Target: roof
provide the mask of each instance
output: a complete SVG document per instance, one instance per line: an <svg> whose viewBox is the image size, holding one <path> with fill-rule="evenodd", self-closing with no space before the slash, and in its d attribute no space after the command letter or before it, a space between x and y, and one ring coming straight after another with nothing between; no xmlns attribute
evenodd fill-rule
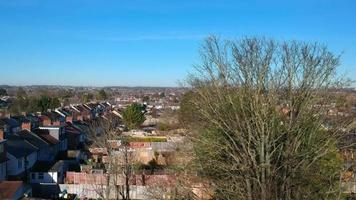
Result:
<svg viewBox="0 0 356 200"><path fill-rule="evenodd" d="M73 114L73 111L76 111L71 108L61 108L61 111L63 111L68 114L71 115Z"/></svg>
<svg viewBox="0 0 356 200"><path fill-rule="evenodd" d="M81 112L79 113L85 113L89 114L90 113L90 109L86 107L83 105L76 105L75 108Z"/></svg>
<svg viewBox="0 0 356 200"><path fill-rule="evenodd" d="M28 114L27 113L26 118L33 123L38 123L40 119L39 118L39 117L33 114Z"/></svg>
<svg viewBox="0 0 356 200"><path fill-rule="evenodd" d="M18 133L19 136L31 144L38 148L45 148L49 146L49 144L34 133L27 130L23 130Z"/></svg>
<svg viewBox="0 0 356 200"><path fill-rule="evenodd" d="M5 199L3 200L9 199L13 199L17 191L23 186L23 182L21 181L4 181L0 183L0 195L1 199Z"/></svg>
<svg viewBox="0 0 356 200"><path fill-rule="evenodd" d="M69 122L66 122L65 130L67 132L65 133L74 134L80 135L82 132L82 130L76 126Z"/></svg>
<svg viewBox="0 0 356 200"><path fill-rule="evenodd" d="M93 155L108 155L107 149L105 148L89 148L89 152Z"/></svg>
<svg viewBox="0 0 356 200"><path fill-rule="evenodd" d="M56 163L50 162L41 161L36 163L31 170L31 172L56 172L66 163L62 160L58 160L60 161L54 162Z"/></svg>
<svg viewBox="0 0 356 200"><path fill-rule="evenodd" d="M6 124L12 128L15 127L19 127L20 125L15 119L9 118L3 118L1 119L0 120L1 121L2 121Z"/></svg>
<svg viewBox="0 0 356 200"><path fill-rule="evenodd" d="M90 125L83 121L77 121L73 122L73 125L77 127L83 131L84 132L89 131L90 127Z"/></svg>
<svg viewBox="0 0 356 200"><path fill-rule="evenodd" d="M22 139L20 136L16 135L9 135L7 138L7 152L17 158L21 158L22 157L27 156L38 150L39 149Z"/></svg>
<svg viewBox="0 0 356 200"><path fill-rule="evenodd" d="M41 134L43 135L39 135L42 139L49 143L54 145L59 143L59 140L58 140L50 135L48 134Z"/></svg>
<svg viewBox="0 0 356 200"><path fill-rule="evenodd" d="M26 117L22 115L17 115L19 116L12 116L10 117L14 119L18 121L17 122L21 124L24 123L30 123L30 120Z"/></svg>
<svg viewBox="0 0 356 200"><path fill-rule="evenodd" d="M61 119L62 118L64 117L62 116L58 113L53 111L49 112L46 112L42 114L48 117L53 121L57 121Z"/></svg>
<svg viewBox="0 0 356 200"><path fill-rule="evenodd" d="M49 130L47 129L36 129L32 131L34 132L34 133L46 142L52 145L58 144L59 142L60 141L50 135L49 134Z"/></svg>

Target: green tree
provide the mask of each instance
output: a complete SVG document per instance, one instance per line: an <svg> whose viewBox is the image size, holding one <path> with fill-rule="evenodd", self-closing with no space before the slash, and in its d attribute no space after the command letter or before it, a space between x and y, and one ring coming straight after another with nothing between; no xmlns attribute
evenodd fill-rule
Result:
<svg viewBox="0 0 356 200"><path fill-rule="evenodd" d="M137 128L145 121L144 110L143 106L140 105L136 103L130 105L122 112L123 122L128 129L133 129Z"/></svg>
<svg viewBox="0 0 356 200"><path fill-rule="evenodd" d="M181 118L190 130L194 146L199 174L210 181L215 193L215 199L245 199L249 200L258 199L264 200L281 199L338 199L340 193L339 182L342 163L336 147L338 131L323 131L322 125L325 121L325 107L313 107L321 98L325 104L329 104L328 89L339 85L338 79L335 75L340 59L322 45L297 42L277 42L273 40L250 38L234 41L223 41L212 37L207 39L201 50L202 63L196 66L196 70L189 78L188 82L194 92L187 95L181 106Z"/></svg>
<svg viewBox="0 0 356 200"><path fill-rule="evenodd" d="M2 88L0 88L0 96L6 96L7 94L7 93L6 89Z"/></svg>
<svg viewBox="0 0 356 200"><path fill-rule="evenodd" d="M39 98L37 102L38 108L39 108L41 112L45 112L46 111L50 108L51 102L50 98L47 96L44 95L40 97L40 100Z"/></svg>
<svg viewBox="0 0 356 200"><path fill-rule="evenodd" d="M32 98L28 98L28 105L26 109L26 112L30 113L34 113L42 110L39 107L39 102L38 104L39 99L34 97L30 97Z"/></svg>
<svg viewBox="0 0 356 200"><path fill-rule="evenodd" d="M95 98L94 97L92 93L86 93L82 95L81 98L83 103L86 103L91 101Z"/></svg>
<svg viewBox="0 0 356 200"><path fill-rule="evenodd" d="M104 89L102 89L98 91L97 98L99 100L105 100L109 97L108 96Z"/></svg>
<svg viewBox="0 0 356 200"><path fill-rule="evenodd" d="M50 107L48 108L53 109L60 107L61 105L60 100L56 97L52 98L50 98Z"/></svg>
<svg viewBox="0 0 356 200"><path fill-rule="evenodd" d="M53 109L57 108L61 106L60 102L58 98L52 98L45 95L42 95L37 101L37 106L41 112L44 112L48 110L49 109Z"/></svg>
<svg viewBox="0 0 356 200"><path fill-rule="evenodd" d="M162 92L159 94L160 98L164 98L166 96L164 92Z"/></svg>

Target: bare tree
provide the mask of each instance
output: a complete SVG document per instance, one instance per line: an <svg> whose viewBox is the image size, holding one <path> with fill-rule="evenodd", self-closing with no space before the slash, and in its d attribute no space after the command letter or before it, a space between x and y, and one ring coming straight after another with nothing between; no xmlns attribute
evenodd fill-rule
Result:
<svg viewBox="0 0 356 200"><path fill-rule="evenodd" d="M112 199L112 197L119 199L130 200L130 182L132 174L132 156L129 150L128 143L124 141L121 137L121 131L119 130L119 126L121 123L118 118L113 117L106 119L98 119L92 122L90 126L90 131L89 138L91 142L91 147L97 148L104 149L107 153L103 160L106 176L107 174L106 184L96 184L96 191L99 196L104 199ZM124 179L124 183L122 183L122 178Z"/></svg>
<svg viewBox="0 0 356 200"><path fill-rule="evenodd" d="M330 52L325 46L294 41L288 42L279 42L267 39L250 38L234 41L222 41L215 37L209 37L201 49L202 63L195 66L195 70L188 79L188 83L192 88L193 94L186 105L181 105L182 109L193 112L187 115L192 119L189 125L192 133L191 138L194 143L197 160L200 165L199 174L209 179L214 187L216 199L259 199L263 200L272 199L335 199L339 197L339 180L342 163L336 145L339 130L337 127L328 130L322 129L325 122L325 105L329 104L328 89L339 86L340 82L336 75L339 62L339 57Z"/></svg>

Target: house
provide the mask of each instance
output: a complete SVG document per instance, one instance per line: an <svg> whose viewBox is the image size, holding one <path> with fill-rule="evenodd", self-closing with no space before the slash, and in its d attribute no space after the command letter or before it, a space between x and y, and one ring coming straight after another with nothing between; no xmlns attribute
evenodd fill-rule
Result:
<svg viewBox="0 0 356 200"><path fill-rule="evenodd" d="M30 187L26 186L22 181L2 181L4 182L0 182L0 199L3 200L18 200L23 198L24 197L31 197L32 192Z"/></svg>
<svg viewBox="0 0 356 200"><path fill-rule="evenodd" d="M40 125L40 118L33 114L27 114L26 117L30 122L31 124L31 131L39 127Z"/></svg>
<svg viewBox="0 0 356 200"><path fill-rule="evenodd" d="M47 143L48 143L50 147L50 151L49 149L48 154L49 154L54 157L57 156L58 153L60 148L60 141L55 138L49 134L49 130L43 129L36 129L32 131L34 132L34 133ZM51 160L53 160L52 158Z"/></svg>
<svg viewBox="0 0 356 200"><path fill-rule="evenodd" d="M18 180L22 178L26 178L27 172L30 168L31 169L37 160L38 150L36 147L24 140L19 136L14 134L15 135L10 135L7 139L7 146L6 144L7 152L7 156L9 159L9 161L7 161L7 173L8 177L11 177L11 179Z"/></svg>
<svg viewBox="0 0 356 200"><path fill-rule="evenodd" d="M53 137L54 138L59 141L59 151L65 151L69 148L67 148L68 141L65 132L65 127L63 126L42 126L38 128L41 130L47 130L49 135Z"/></svg>
<svg viewBox="0 0 356 200"><path fill-rule="evenodd" d="M3 130L0 129L0 182L5 180L6 178L6 164L7 160L6 145L6 140L4 139L4 135Z"/></svg>
<svg viewBox="0 0 356 200"><path fill-rule="evenodd" d="M9 118L4 118L0 119L0 121L2 121L4 129L5 135L11 134L12 133L16 133L20 131L21 129L20 125L15 119Z"/></svg>
<svg viewBox="0 0 356 200"><path fill-rule="evenodd" d="M65 122L73 122L73 120L76 120L76 118L74 119L73 113L68 109L62 108L58 109L56 109L55 112L56 112L61 115L61 116L65 118Z"/></svg>
<svg viewBox="0 0 356 200"><path fill-rule="evenodd" d="M17 121L19 124L21 128L21 130L30 130L32 129L31 122L28 118L23 115L20 115L16 116L12 116L11 118Z"/></svg>
<svg viewBox="0 0 356 200"><path fill-rule="evenodd" d="M80 115L81 115L79 110L75 109L76 108L71 106L69 107L62 108L60 112L62 113L66 112L64 113L70 114L68 115L72 117L71 121L69 119L71 118L68 118L68 121L66 117L66 121L73 122L74 121L82 120L81 118L80 120Z"/></svg>
<svg viewBox="0 0 356 200"><path fill-rule="evenodd" d="M88 104L83 104L83 108L84 107L89 110L90 113L92 118L100 116L99 115L99 111L97 107L97 104L93 103L86 103Z"/></svg>
<svg viewBox="0 0 356 200"><path fill-rule="evenodd" d="M18 133L18 134L22 139L36 147L38 150L38 160L41 161L53 161L55 157L54 151L51 150L51 144L43 139L41 139L41 137L32 132L28 130L23 130Z"/></svg>
<svg viewBox="0 0 356 200"><path fill-rule="evenodd" d="M90 109L89 108L82 105L72 105L71 108L77 111L78 113L79 111L78 117L77 115L77 120L80 121L91 120L92 118L92 113Z"/></svg>
<svg viewBox="0 0 356 200"><path fill-rule="evenodd" d="M54 163L46 162L38 162L33 168L30 173L30 183L33 184L39 183L42 184L46 184L51 183L60 184L64 183L65 173L67 172L68 168L68 163L62 160L58 161Z"/></svg>
<svg viewBox="0 0 356 200"><path fill-rule="evenodd" d="M90 127L89 123L85 121L73 121L73 123L72 124L76 126L74 127L78 127L85 135L84 137L86 138L88 133L89 133L91 128Z"/></svg>
<svg viewBox="0 0 356 200"><path fill-rule="evenodd" d="M65 130L68 140L68 149L71 150L76 150L78 149L84 144L85 140L85 135L81 129L73 124L69 122L66 122Z"/></svg>
<svg viewBox="0 0 356 200"><path fill-rule="evenodd" d="M42 120L42 126L61 126L63 125L65 121L65 117L64 117L58 113L54 111L49 111L51 112L46 112L41 115L40 117Z"/></svg>
<svg viewBox="0 0 356 200"><path fill-rule="evenodd" d="M1 99L0 100L0 109L4 109L8 108L9 104L8 102Z"/></svg>

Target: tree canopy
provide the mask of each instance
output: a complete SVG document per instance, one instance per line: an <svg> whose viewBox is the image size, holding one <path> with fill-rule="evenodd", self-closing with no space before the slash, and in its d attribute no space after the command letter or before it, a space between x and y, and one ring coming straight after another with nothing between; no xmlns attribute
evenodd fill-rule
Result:
<svg viewBox="0 0 356 200"><path fill-rule="evenodd" d="M6 96L7 94L7 90L3 88L0 88L0 96Z"/></svg>
<svg viewBox="0 0 356 200"><path fill-rule="evenodd" d="M123 113L122 111L123 122L128 129L134 129L139 127L145 120L144 112L145 110L143 106L139 104L135 103L133 103L124 109Z"/></svg>
<svg viewBox="0 0 356 200"><path fill-rule="evenodd" d="M99 100L105 100L109 97L108 96L104 89L102 89L98 91L97 98Z"/></svg>
<svg viewBox="0 0 356 200"><path fill-rule="evenodd" d="M39 97L23 97L17 98L11 103L10 108L10 112L13 114L19 114L23 112L31 113L40 112L44 112L48 110L49 109L53 109L57 108L61 106L59 99L55 97L50 97L46 95L42 95Z"/></svg>
<svg viewBox="0 0 356 200"><path fill-rule="evenodd" d="M339 85L339 80L336 75L339 62L339 56L335 55L323 45L292 41L280 42L262 38L250 38L222 41L215 37L209 37L201 48L201 63L195 66L195 71L189 76L188 83L192 88L192 92L187 94L183 99L180 114L184 123L190 130L194 146L199 174L211 182L215 192L214 199L245 199L249 200L258 199L335 199L339 197L339 184L342 161L336 148L337 134L337 128L327 131L323 129L325 106L316 106L323 98L322 105L328 105L327 89Z"/></svg>
<svg viewBox="0 0 356 200"><path fill-rule="evenodd" d="M82 94L81 97L82 102L86 103L92 101L94 99L94 95L91 93L84 93L86 94Z"/></svg>

